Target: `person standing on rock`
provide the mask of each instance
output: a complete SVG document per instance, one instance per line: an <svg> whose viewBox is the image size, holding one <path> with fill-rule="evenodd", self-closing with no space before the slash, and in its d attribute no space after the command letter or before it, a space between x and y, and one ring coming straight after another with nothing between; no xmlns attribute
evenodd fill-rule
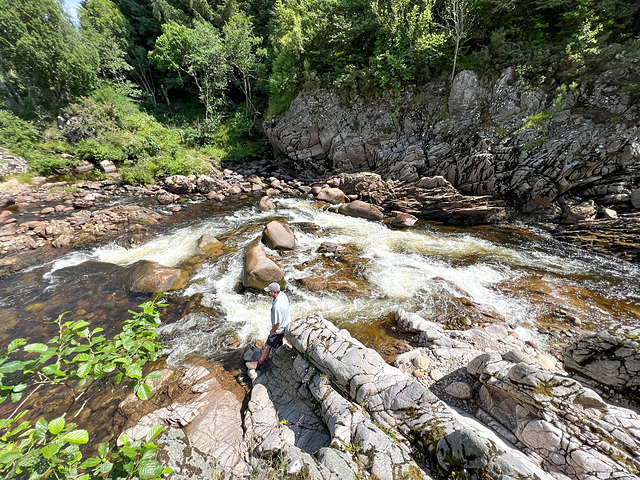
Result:
<svg viewBox="0 0 640 480"><path fill-rule="evenodd" d="M263 289L273 300L270 314L272 327L261 356L258 361L251 362L247 362L246 366L250 369L255 369L260 368L262 371L266 366L266 361L272 348L276 348L281 345L284 334L285 327L290 323L291 319L289 301L286 294L282 292L278 283L274 282Z"/></svg>

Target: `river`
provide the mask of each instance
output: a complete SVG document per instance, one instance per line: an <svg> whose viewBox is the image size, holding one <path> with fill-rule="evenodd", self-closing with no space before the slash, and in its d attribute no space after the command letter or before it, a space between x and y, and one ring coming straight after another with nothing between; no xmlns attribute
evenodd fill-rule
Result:
<svg viewBox="0 0 640 480"><path fill-rule="evenodd" d="M270 298L257 292L235 293L236 283L241 279L244 248L259 237L265 224L274 219L286 222L296 233L296 249L282 254L266 249L284 271L294 319L317 311L392 360L395 343L408 340L394 331L392 315L400 307L453 327L465 327L481 323L505 321L524 339L542 343L566 343L579 334L573 326L591 330L613 323L640 325L640 266L592 254L558 242L544 234L521 226L455 228L421 221L407 230L394 230L384 224L343 216L303 199L279 199L276 212L259 212L254 206L256 198L229 204L213 210L210 203L190 203L173 226L136 247L126 248L114 243L91 249L75 251L56 260L0 280L0 336L3 346L18 336L42 341L54 333L46 323L68 310L67 319L83 319L113 334L135 306L149 299L149 295L129 293L127 286L128 266L143 258L169 266L186 266L191 276L185 287L168 295L170 305L163 313L163 340L171 350L166 363L173 366L189 364L195 357L217 361L241 351L243 345L266 337L269 329ZM197 257L196 242L203 234L214 235L225 243L224 255L214 259ZM324 241L349 246L352 253L339 257L317 251ZM44 411L52 404L43 398L35 408ZM329 288L311 287L324 281ZM111 406L110 415L118 402L106 401Z"/></svg>

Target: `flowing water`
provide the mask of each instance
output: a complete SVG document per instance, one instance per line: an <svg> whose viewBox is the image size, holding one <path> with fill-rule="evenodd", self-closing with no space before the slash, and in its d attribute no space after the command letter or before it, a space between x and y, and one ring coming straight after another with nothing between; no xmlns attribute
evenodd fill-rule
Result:
<svg viewBox="0 0 640 480"><path fill-rule="evenodd" d="M185 266L191 273L186 287L169 295L170 307L163 313L163 338L170 347L169 365L187 364L194 358L218 359L252 341L265 339L270 327L269 318L270 298L257 292L235 293L236 283L241 280L244 248L259 237L265 224L274 219L284 221L296 232L296 250L289 252L266 251L283 268L294 319L317 311L382 353L399 337L393 330L392 314L400 307L452 326L465 326L494 321L505 321L523 338L545 343L549 338L538 333L548 326L559 326L565 335L571 335L570 320L591 329L614 323L640 324L640 267L578 250L529 229L514 227L455 228L423 222L407 230L394 230L381 223L343 216L302 199L280 199L276 212L258 212L250 201L213 210L209 204L191 204L181 214L182 221L139 246L125 249L115 243L79 252L0 281L0 343L6 345L13 338L26 336L39 341L54 334L44 322L68 310L68 319L83 319L114 333L132 308L148 299L149 295L129 293L127 285L131 265L140 260L153 260L167 266ZM205 233L223 240L225 252L213 260L197 255L196 242ZM317 252L323 241L349 246L352 253L340 257ZM313 282L328 283L328 288L312 288Z"/></svg>

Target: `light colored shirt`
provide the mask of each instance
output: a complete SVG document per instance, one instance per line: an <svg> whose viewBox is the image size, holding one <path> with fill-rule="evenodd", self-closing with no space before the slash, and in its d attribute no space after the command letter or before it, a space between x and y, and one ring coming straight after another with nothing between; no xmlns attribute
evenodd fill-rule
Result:
<svg viewBox="0 0 640 480"><path fill-rule="evenodd" d="M291 320L288 296L281 291L273 301L271 311L271 321L272 327L279 323L280 325L275 333L278 334L283 333L285 328Z"/></svg>

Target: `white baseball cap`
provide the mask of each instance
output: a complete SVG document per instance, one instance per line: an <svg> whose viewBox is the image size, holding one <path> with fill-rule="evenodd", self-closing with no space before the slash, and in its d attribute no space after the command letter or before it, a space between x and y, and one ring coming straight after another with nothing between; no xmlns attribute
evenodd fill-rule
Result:
<svg viewBox="0 0 640 480"><path fill-rule="evenodd" d="M280 292L280 286L277 282L273 282L266 287L264 289L265 292Z"/></svg>

